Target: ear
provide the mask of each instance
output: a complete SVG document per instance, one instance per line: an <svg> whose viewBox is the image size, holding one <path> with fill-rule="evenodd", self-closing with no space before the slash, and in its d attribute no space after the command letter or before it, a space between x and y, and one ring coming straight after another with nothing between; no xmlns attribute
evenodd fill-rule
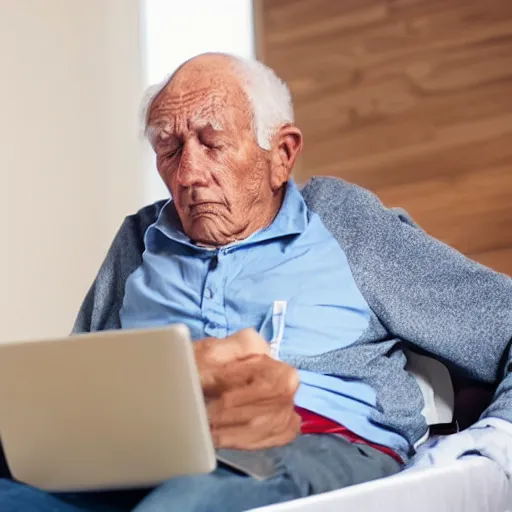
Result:
<svg viewBox="0 0 512 512"><path fill-rule="evenodd" d="M279 128L273 139L273 142L271 150L272 154L272 162L271 185L272 189L276 191L282 187L289 179L297 157L302 150L303 140L301 131L294 124L286 124Z"/></svg>

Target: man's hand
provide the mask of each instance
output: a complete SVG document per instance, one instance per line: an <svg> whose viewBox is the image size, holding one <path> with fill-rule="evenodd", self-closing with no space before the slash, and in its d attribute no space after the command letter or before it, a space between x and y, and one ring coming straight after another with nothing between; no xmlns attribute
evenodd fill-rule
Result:
<svg viewBox="0 0 512 512"><path fill-rule="evenodd" d="M420 447L418 453L408 465L410 470L426 469L445 466L461 458L471 456L483 456L493 461L502 469L509 479L512 479L512 424L504 420L496 418L488 418L479 421L471 427L459 433L444 437L430 440Z"/></svg>
<svg viewBox="0 0 512 512"><path fill-rule="evenodd" d="M283 445L295 440L300 428L300 417L296 414L294 406L294 397L299 385L298 372L292 367L269 356L269 347L266 341L252 329L245 329L225 339L207 339L194 343L195 354L208 411L212 435L217 448L227 448L253 450Z"/></svg>

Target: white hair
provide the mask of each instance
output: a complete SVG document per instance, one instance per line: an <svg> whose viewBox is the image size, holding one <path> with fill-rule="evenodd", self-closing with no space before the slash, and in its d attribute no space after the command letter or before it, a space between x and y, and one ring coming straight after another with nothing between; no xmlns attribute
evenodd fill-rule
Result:
<svg viewBox="0 0 512 512"><path fill-rule="evenodd" d="M294 121L294 115L292 97L288 86L276 74L273 70L257 60L251 60L229 55L234 64L236 76L240 79L240 83L250 103L253 117L253 126L258 145L262 148L267 150L271 148L272 139L279 127ZM143 103L143 113L144 133L148 135L149 112L154 101L175 75L175 71L171 76L160 84L152 86L147 90Z"/></svg>

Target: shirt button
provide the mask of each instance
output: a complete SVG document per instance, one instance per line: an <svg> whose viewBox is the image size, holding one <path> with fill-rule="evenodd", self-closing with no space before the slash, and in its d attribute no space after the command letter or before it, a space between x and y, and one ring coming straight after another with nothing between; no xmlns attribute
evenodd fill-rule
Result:
<svg viewBox="0 0 512 512"><path fill-rule="evenodd" d="M207 287L205 290L205 296L208 300L209 299L213 298L213 292L211 288Z"/></svg>

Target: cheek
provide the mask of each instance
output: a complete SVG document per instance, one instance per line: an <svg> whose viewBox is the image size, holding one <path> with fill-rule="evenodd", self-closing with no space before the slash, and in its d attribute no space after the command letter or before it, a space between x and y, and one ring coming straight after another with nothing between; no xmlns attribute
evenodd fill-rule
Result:
<svg viewBox="0 0 512 512"><path fill-rule="evenodd" d="M253 181L258 179L258 173L259 166L254 154L244 148L239 147L235 150L220 152L211 156L212 165L214 164L219 175L224 175L229 182L238 185L242 185L247 184L247 181Z"/></svg>
<svg viewBox="0 0 512 512"><path fill-rule="evenodd" d="M248 195L252 195L258 191L265 182L266 178L266 171L267 167L260 157L252 153L237 161L233 162L237 170L235 179L238 189L245 190Z"/></svg>
<svg viewBox="0 0 512 512"><path fill-rule="evenodd" d="M175 173L173 169L173 166L166 162L157 160L157 169L159 174L161 178L169 189L173 188L174 186L173 184Z"/></svg>
<svg viewBox="0 0 512 512"><path fill-rule="evenodd" d="M170 195L173 199L175 203L176 207L179 212L181 211L179 192L180 189L177 183L176 178L176 174L173 169L168 166L157 166L157 169L160 176Z"/></svg>

